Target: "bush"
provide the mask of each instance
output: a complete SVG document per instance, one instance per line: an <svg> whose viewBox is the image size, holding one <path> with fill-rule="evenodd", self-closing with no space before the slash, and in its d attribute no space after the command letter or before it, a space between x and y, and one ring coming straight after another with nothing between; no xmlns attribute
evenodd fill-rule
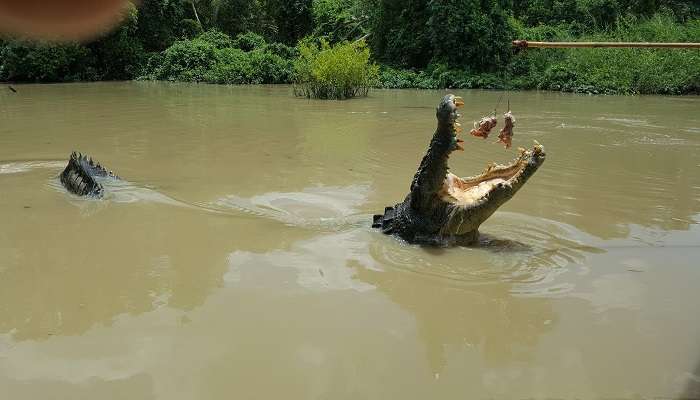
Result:
<svg viewBox="0 0 700 400"><path fill-rule="evenodd" d="M293 61L284 59L281 57L263 50L255 50L248 53L251 67L257 77L258 83L286 83L291 81L293 76Z"/></svg>
<svg viewBox="0 0 700 400"><path fill-rule="evenodd" d="M252 32L247 32L243 34L239 34L233 42L231 47L235 47L245 51L250 51L263 48L266 44L265 40L262 36Z"/></svg>
<svg viewBox="0 0 700 400"><path fill-rule="evenodd" d="M217 62L210 71L206 74L206 81L211 83L226 84L238 84L251 83L254 79L254 74L250 66L247 54L242 50L234 48L227 48L216 51Z"/></svg>
<svg viewBox="0 0 700 400"><path fill-rule="evenodd" d="M197 36L197 39L211 44L217 49L229 48L230 47L235 47L233 42L230 36L224 33L217 30L209 30Z"/></svg>
<svg viewBox="0 0 700 400"><path fill-rule="evenodd" d="M217 52L217 63L206 76L206 81L211 83L232 84L288 83L291 79L292 71L292 61L284 59L274 54L260 50L256 50L249 52L245 52L239 49L231 48L226 48Z"/></svg>
<svg viewBox="0 0 700 400"><path fill-rule="evenodd" d="M216 64L216 49L214 45L206 41L198 39L188 40L177 41L163 52L162 62L157 68L153 75L156 79L176 81L188 81L199 82L204 81L205 75Z"/></svg>
<svg viewBox="0 0 700 400"><path fill-rule="evenodd" d="M358 96L366 96L369 88L377 81L379 70L377 66L369 61L370 53L364 41L350 43L346 42L331 46L325 39L321 39L317 45L313 40L303 40L299 46L299 56L294 64L295 74L295 95L312 98L331 99L345 99Z"/></svg>
<svg viewBox="0 0 700 400"><path fill-rule="evenodd" d="M292 79L293 61L279 54L295 54L295 50L278 43L267 44L259 35L250 33L239 35L235 41L224 33L212 30L204 33L192 40L177 41L163 52L150 55L141 79L202 82L224 84L289 83Z"/></svg>
<svg viewBox="0 0 700 400"><path fill-rule="evenodd" d="M463 89L475 88L490 89L503 89L513 87L507 83L507 77L491 73L472 73L467 70L450 69L446 64L434 64L429 66L426 70L418 72L413 71L399 70L387 67L383 67L380 73L378 86L382 88L409 88L432 89L454 88Z"/></svg>
<svg viewBox="0 0 700 400"><path fill-rule="evenodd" d="M66 82L84 80L94 80L98 78L93 66L94 60L88 49L80 44L72 44L56 45L41 43L12 41L0 48L0 80L7 81L52 82Z"/></svg>
<svg viewBox="0 0 700 400"><path fill-rule="evenodd" d="M269 43L264 46L262 50L269 53L277 55L287 60L291 60L296 59L299 55L298 49L295 47L291 47L280 43L274 42L276 43Z"/></svg>
<svg viewBox="0 0 700 400"><path fill-rule="evenodd" d="M384 66L380 70L378 85L380 87L390 89L414 88L418 86L419 74L411 70L402 70Z"/></svg>

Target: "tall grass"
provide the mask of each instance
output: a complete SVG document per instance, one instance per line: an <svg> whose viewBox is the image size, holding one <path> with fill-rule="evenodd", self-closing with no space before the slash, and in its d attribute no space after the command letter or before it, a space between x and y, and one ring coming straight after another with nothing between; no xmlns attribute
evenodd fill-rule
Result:
<svg viewBox="0 0 700 400"><path fill-rule="evenodd" d="M295 95L309 98L332 99L345 99L360 96L366 96L370 87L375 84L378 77L378 66L370 62L370 52L364 41L340 43L332 46L322 38L318 43L311 40L302 41L298 46L299 56L295 62L295 68L294 91Z"/></svg>

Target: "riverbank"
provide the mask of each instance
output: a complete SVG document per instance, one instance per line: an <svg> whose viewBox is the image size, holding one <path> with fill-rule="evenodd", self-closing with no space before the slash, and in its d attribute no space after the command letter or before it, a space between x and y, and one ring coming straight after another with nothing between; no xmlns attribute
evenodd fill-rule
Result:
<svg viewBox="0 0 700 400"><path fill-rule="evenodd" d="M388 67L382 68L379 86L386 88L460 88L505 89L510 90L531 89L596 94L662 94L675 95L700 93L700 51L676 49L532 49L514 53L505 65L495 66L492 71L476 73L469 70L451 67L445 64L433 64L421 71L396 69ZM552 26L543 25L528 28L516 22L517 37L527 40L558 41L700 42L700 20L691 20L683 24L674 22L672 16L659 14L647 19L620 19L614 29L593 34L580 34L581 27L575 23Z"/></svg>
<svg viewBox="0 0 700 400"><path fill-rule="evenodd" d="M232 37L220 31L208 31L187 39L177 40L162 51L148 52L131 40L130 32L137 28L127 24L100 41L89 44L30 44L13 41L0 42L0 81L21 82L65 82L111 80L154 80L235 84L293 83L297 74L295 64L299 59L299 47L266 40L262 35L250 32ZM700 51L677 49L531 49L510 54L500 63L477 69L434 60L422 68L410 68L377 60L379 75L367 80L372 88L381 88L542 90L598 94L655 94L676 95L700 93ZM641 19L631 18L618 20L614 28L598 33L581 33L581 25L573 23L527 27L512 19L513 37L530 40L569 41L631 41L700 42L700 18L677 23L669 14L657 14L650 18Z"/></svg>

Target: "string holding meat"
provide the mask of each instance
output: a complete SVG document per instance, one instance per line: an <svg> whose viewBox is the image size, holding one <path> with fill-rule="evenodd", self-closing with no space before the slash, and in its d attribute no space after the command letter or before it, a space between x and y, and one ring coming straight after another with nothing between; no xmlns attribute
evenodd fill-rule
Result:
<svg viewBox="0 0 700 400"><path fill-rule="evenodd" d="M506 149L510 148L512 144L513 130L515 122L515 119L510 110L504 114L504 127L500 131L498 138L499 140L495 143L503 143Z"/></svg>
<svg viewBox="0 0 700 400"><path fill-rule="evenodd" d="M476 137L487 138L491 131L497 124L497 120L495 116L486 116L481 118L481 119L478 123L474 122L474 128L470 132L471 135Z"/></svg>

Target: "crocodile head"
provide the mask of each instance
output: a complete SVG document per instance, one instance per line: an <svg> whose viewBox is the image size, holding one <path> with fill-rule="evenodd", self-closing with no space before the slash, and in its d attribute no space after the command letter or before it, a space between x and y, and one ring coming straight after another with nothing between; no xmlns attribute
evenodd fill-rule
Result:
<svg viewBox="0 0 700 400"><path fill-rule="evenodd" d="M516 193L544 162L546 156L543 146L537 143L530 149L520 149L518 157L508 164L502 165L490 163L480 175L462 178L450 172L446 161L454 150L464 150L461 139L457 136L461 131L458 109L464 105L463 99L448 94L442 100L437 110L438 127L435 135L450 143L443 157L438 157L437 162L444 160L445 170L441 185L432 195L433 201L445 203L445 216L440 235L453 236L467 235L478 232L479 226Z"/></svg>
<svg viewBox="0 0 700 400"><path fill-rule="evenodd" d="M411 243L447 245L452 244L474 244L478 238L480 225L516 193L544 162L545 154L543 147L537 143L531 150L521 149L518 158L506 165L490 164L484 172L476 176L461 178L449 171L448 161L450 154L457 150L464 150L464 141L457 136L462 130L458 120L460 116L457 109L464 105L463 99L448 94L441 101L436 110L437 128L410 186L410 192L402 202L385 208L384 213L374 215L372 226L381 229L383 233L396 235ZM495 124L495 118L482 119L477 136L486 137Z"/></svg>

